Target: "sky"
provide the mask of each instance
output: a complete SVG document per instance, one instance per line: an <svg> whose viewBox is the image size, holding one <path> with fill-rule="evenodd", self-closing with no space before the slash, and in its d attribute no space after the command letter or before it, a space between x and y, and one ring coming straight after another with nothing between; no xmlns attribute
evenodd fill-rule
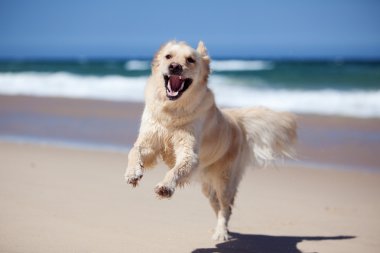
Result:
<svg viewBox="0 0 380 253"><path fill-rule="evenodd" d="M161 0L157 1L137 0L133 1L103 0L0 0L0 58L5 59L48 58L150 58L162 43L172 39L187 41L190 45L195 46L199 40L203 40L213 57L265 58L380 58L380 0L309 0L219 1L203 0L173 1Z"/></svg>

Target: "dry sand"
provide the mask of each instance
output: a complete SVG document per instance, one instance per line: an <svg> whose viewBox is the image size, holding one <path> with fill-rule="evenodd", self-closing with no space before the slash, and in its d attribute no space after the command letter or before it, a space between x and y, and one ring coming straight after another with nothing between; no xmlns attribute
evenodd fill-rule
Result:
<svg viewBox="0 0 380 253"><path fill-rule="evenodd" d="M380 252L380 173L324 169L320 170L298 167L282 167L248 171L242 182L232 217L230 228L235 238L228 242L218 244L210 240L215 219L207 201L201 194L199 185L195 183L176 192L171 200L157 200L152 189L165 173L163 168L147 172L140 186L134 189L124 183L123 176L127 155L123 153L77 150L35 145L0 142L0 252L196 252L200 253L213 252L229 253L236 252L285 253L308 252Z"/></svg>

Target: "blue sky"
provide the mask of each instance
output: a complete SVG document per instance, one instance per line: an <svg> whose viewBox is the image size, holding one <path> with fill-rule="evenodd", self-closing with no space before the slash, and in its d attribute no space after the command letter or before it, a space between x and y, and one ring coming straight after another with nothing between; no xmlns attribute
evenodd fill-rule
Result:
<svg viewBox="0 0 380 253"><path fill-rule="evenodd" d="M155 50L164 42L171 39L185 40L194 46L200 39L204 40L212 56L217 57L235 56L239 57L272 58L380 58L380 0L323 0L273 1L269 0L259 1L189 1L150 1L142 0L136 1L88 0L0 0L0 58L54 58L151 57Z"/></svg>

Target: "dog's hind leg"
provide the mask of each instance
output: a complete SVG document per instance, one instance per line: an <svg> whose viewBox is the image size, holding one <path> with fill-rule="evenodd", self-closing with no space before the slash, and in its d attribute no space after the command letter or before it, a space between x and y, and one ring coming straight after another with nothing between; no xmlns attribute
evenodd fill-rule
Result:
<svg viewBox="0 0 380 253"><path fill-rule="evenodd" d="M219 208L217 215L217 223L212 239L219 241L225 241L231 238L228 233L228 223L232 212L232 208L237 190L237 184L234 180L228 179L222 178L224 179L219 179L219 181L215 188L216 196L218 200Z"/></svg>
<svg viewBox="0 0 380 253"><path fill-rule="evenodd" d="M207 183L203 183L202 186L202 191L205 196L209 199L210 204L214 211L217 216L220 209L220 207L216 192L211 185Z"/></svg>

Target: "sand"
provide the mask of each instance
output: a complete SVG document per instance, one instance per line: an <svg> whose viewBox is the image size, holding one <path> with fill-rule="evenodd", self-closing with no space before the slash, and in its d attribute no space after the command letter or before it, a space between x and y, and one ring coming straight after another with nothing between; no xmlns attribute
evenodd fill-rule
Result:
<svg viewBox="0 0 380 253"><path fill-rule="evenodd" d="M10 143L2 141L0 147L0 252L195 252L199 253L214 252L228 253L237 252L289 253L302 252L380 252L380 174L367 171L324 169L314 169L303 166L290 166L247 171L239 191L230 226L234 239L228 242L216 243L211 240L212 229L216 220L206 199L202 196L199 185L195 183L183 189L178 189L171 200L158 200L152 189L165 173L164 167L146 173L140 186L134 189L123 182L123 175L127 157L126 153L61 148L39 145Z"/></svg>
<svg viewBox="0 0 380 253"><path fill-rule="evenodd" d="M247 172L241 184L230 224L233 240L222 243L212 242L211 237L216 220L206 198L202 195L198 184L194 183L183 189L178 189L171 200L159 200L154 194L153 188L163 177L166 169L162 166L146 173L140 186L134 190L125 183L123 176L127 160L127 150L136 138L143 104L133 103L72 99L16 96L0 96L0 252L162 252L227 253L246 252L269 253L330 252L380 252L380 119L365 119L308 115L299 115L299 142L297 148L300 162Z"/></svg>
<svg viewBox="0 0 380 253"><path fill-rule="evenodd" d="M142 103L133 103L75 99L16 96L0 96L0 140L4 136L13 136L25 138L34 137L31 141L48 140L55 142L86 143L90 145L101 145L105 143L124 148L132 145L136 138L143 107ZM305 115L299 115L297 120L299 125L298 159L304 162L321 167L331 164L335 167L374 170L380 171L380 122L379 118L368 119L327 116Z"/></svg>

